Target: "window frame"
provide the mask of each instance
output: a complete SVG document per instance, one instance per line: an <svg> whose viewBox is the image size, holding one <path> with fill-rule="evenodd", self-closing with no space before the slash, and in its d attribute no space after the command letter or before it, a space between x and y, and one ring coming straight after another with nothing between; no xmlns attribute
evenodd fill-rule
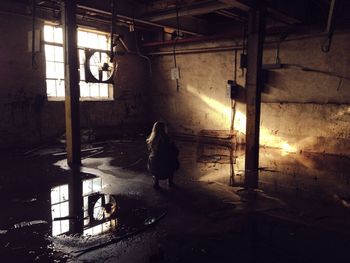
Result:
<svg viewBox="0 0 350 263"><path fill-rule="evenodd" d="M80 64L80 51L84 52L84 49L89 48L100 51L109 51L108 48L111 40L108 33L96 30L92 30L87 28L81 27L77 27L77 43L78 61L79 69L78 67L79 79L79 88L80 94L79 101L114 101L114 88L113 84L107 83L97 83L85 82L85 80L81 80L81 76L80 73L82 68L84 71L84 64ZM93 33L93 34L105 36L107 38L106 49L87 47L78 45L79 42L78 37L80 32ZM44 34L43 40L45 59L45 66L47 67L47 62L61 63L65 66L64 61L65 57L63 52L63 62L55 61L51 61L47 59L46 52L46 46L61 47L63 50L63 43L58 43L58 42L46 40ZM91 86L98 85L98 91L100 95L101 89L100 85L106 85L107 87L108 96L91 96ZM47 96L47 101L64 101L66 96L57 96L57 84L55 85L56 91L56 96ZM90 92L89 90L90 96L81 96L82 92L81 91L81 82L89 86ZM47 80L53 80L57 81L61 79L47 77L47 71L45 71L46 95L48 91L48 87ZM49 23L45 23L43 30L43 35L45 30L44 31L45 26L49 26L54 28L57 27L62 28L55 24ZM64 91L65 93L65 80L64 75L62 80L63 84ZM63 30L62 33L62 42L64 41L63 34Z"/></svg>

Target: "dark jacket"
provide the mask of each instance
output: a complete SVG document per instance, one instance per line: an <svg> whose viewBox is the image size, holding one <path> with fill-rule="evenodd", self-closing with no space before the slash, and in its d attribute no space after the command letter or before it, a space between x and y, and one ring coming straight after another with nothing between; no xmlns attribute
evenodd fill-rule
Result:
<svg viewBox="0 0 350 263"><path fill-rule="evenodd" d="M153 175L159 179L166 179L172 176L174 172L179 169L179 163L178 158L179 151L175 144L171 141L169 137L165 137L164 139L158 141L157 145L153 145L150 150L150 154L148 160L148 169Z"/></svg>

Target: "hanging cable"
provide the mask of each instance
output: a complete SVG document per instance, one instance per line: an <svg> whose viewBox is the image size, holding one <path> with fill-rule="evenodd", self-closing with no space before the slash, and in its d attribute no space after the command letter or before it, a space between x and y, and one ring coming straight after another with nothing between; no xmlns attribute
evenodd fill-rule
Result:
<svg viewBox="0 0 350 263"><path fill-rule="evenodd" d="M32 0L32 32L31 46L32 44L31 51L32 68L35 69L37 69L38 68L36 60L36 52L35 47L36 43L35 40L35 36L36 18L36 0Z"/></svg>
<svg viewBox="0 0 350 263"><path fill-rule="evenodd" d="M244 71L245 73L244 68L245 68L243 64L247 63L245 62L247 61L242 61L242 59L246 60L247 48L247 26L245 23L243 26L243 44L242 42L243 49L241 57L241 77L244 77Z"/></svg>
<svg viewBox="0 0 350 263"><path fill-rule="evenodd" d="M110 62L112 62L113 64L114 58L114 48L115 42L114 37L115 33L116 15L116 5L115 0L111 0L111 5L112 15L111 20L110 37L111 40L110 45L110 51L111 55L110 58Z"/></svg>
<svg viewBox="0 0 350 263"><path fill-rule="evenodd" d="M236 102L232 97L232 93L231 95L231 118L230 131L232 132L234 129L234 123L236 108ZM236 87L237 85L237 60L238 52L236 48L234 51L234 81Z"/></svg>
<svg viewBox="0 0 350 263"><path fill-rule="evenodd" d="M139 47L138 42L136 30L135 23L135 12L133 13L132 22L132 26L134 34L134 38L136 50L136 52L138 56L147 60L149 68L149 72L151 78L152 76L152 68L151 59L149 57L142 54Z"/></svg>
<svg viewBox="0 0 350 263"><path fill-rule="evenodd" d="M177 68L176 53L176 45L179 35L180 31L179 24L179 19L178 4L178 0L176 0L176 16L177 30L175 34L175 38L173 48L173 54L174 64L175 68ZM178 93L179 91L179 81L177 77L176 79L176 89Z"/></svg>

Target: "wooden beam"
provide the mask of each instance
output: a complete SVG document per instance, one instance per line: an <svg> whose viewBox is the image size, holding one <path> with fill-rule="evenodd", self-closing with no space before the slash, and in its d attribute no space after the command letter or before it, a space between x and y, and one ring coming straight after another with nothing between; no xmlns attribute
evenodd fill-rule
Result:
<svg viewBox="0 0 350 263"><path fill-rule="evenodd" d="M179 19L179 23L180 31L186 33L180 29L182 28L186 28L186 30L192 32L196 32L202 36L208 35L208 24L204 21L197 19L194 17L183 17ZM177 26L177 23L176 18L172 18L174 19L170 19L162 21L162 24L166 26L175 30L176 30Z"/></svg>
<svg viewBox="0 0 350 263"><path fill-rule="evenodd" d="M191 16L205 14L213 12L227 8L227 4L215 1L210 1L212 2L208 2L200 3L184 6L179 7L178 11L178 15L179 17L186 16ZM173 8L168 10L158 12L155 14L149 15L145 15L143 19L154 22L159 21L175 18L177 15L176 9Z"/></svg>
<svg viewBox="0 0 350 263"><path fill-rule="evenodd" d="M84 213L83 206L84 208L83 195L83 184L81 176L79 167L75 166L76 167L72 167L71 172L68 183L69 199L69 218L70 216L69 225L70 226L69 233L72 234L82 234L84 227Z"/></svg>
<svg viewBox="0 0 350 263"><path fill-rule="evenodd" d="M145 20L146 19L135 18L118 13L116 17L118 21L132 23L148 25L162 28L169 27L176 30L178 26L173 26L157 22L153 22ZM105 15L110 16L111 16L111 12L110 11L98 10L98 9L87 6L82 5L78 5L78 8L82 10L94 12ZM180 27L180 31L184 33L197 36L201 36L202 34L200 33L191 31L186 28Z"/></svg>
<svg viewBox="0 0 350 263"><path fill-rule="evenodd" d="M262 72L263 46L265 31L265 20L266 14L264 6L257 6L256 8L252 8L249 13L248 32L248 45L247 49L248 61L246 79L246 114L247 118L246 135L245 166L245 187L249 189L258 187L259 150L260 120L261 92L263 83L262 80Z"/></svg>
<svg viewBox="0 0 350 263"><path fill-rule="evenodd" d="M80 94L79 85L78 60L77 41L76 5L76 0L67 0L62 3L62 7L64 35L65 71L65 109L66 131L67 162L69 166L77 166L81 164L81 156L80 149L81 151L80 136L80 124L79 101Z"/></svg>
<svg viewBox="0 0 350 263"><path fill-rule="evenodd" d="M267 7L267 10L269 14L273 17L277 19L285 22L289 24L297 24L302 22L298 19L292 16L284 13L272 7ZM246 12L250 10L253 6L255 1L251 0L220 0L218 1L224 3L227 5L232 8L236 8Z"/></svg>

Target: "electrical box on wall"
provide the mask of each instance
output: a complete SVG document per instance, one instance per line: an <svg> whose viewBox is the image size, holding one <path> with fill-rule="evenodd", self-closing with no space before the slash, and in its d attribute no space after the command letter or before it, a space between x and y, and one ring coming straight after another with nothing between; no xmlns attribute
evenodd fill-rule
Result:
<svg viewBox="0 0 350 263"><path fill-rule="evenodd" d="M40 52L41 50L41 31L40 29L36 29L34 33L34 52ZM32 31L28 31L28 38L27 36L28 44L28 52L32 52L33 35Z"/></svg>
<svg viewBox="0 0 350 263"><path fill-rule="evenodd" d="M178 67L174 67L176 68L172 68L171 71L171 78L172 80L176 80L180 78L180 72Z"/></svg>
<svg viewBox="0 0 350 263"><path fill-rule="evenodd" d="M226 97L231 99L235 99L238 95L240 87L234 80L229 80L227 81L226 92Z"/></svg>

